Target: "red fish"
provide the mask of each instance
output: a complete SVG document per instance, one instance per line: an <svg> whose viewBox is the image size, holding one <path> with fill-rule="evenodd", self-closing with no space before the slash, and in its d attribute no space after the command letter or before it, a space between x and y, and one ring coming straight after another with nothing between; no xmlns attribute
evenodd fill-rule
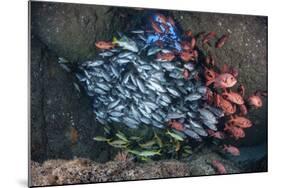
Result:
<svg viewBox="0 0 281 188"><path fill-rule="evenodd" d="M263 103L261 97L259 95L253 94L255 95L250 96L248 100L249 104L255 108L259 108L262 107Z"/></svg>
<svg viewBox="0 0 281 188"><path fill-rule="evenodd" d="M225 134L223 132L219 131L214 131L210 129L207 130L207 131L209 135L209 136L219 139L224 139L225 138Z"/></svg>
<svg viewBox="0 0 281 188"><path fill-rule="evenodd" d="M219 174L226 174L227 172L224 166L220 161L216 160L212 160L212 164L211 162L212 165L216 170Z"/></svg>
<svg viewBox="0 0 281 188"><path fill-rule="evenodd" d="M167 18L162 14L158 13L157 15L156 13L156 18L159 23L166 24L167 20ZM171 19L171 18L170 17L170 19Z"/></svg>
<svg viewBox="0 0 281 188"><path fill-rule="evenodd" d="M241 115L247 115L248 111L248 110L245 104L241 105L239 105L239 108Z"/></svg>
<svg viewBox="0 0 281 188"><path fill-rule="evenodd" d="M215 65L215 61L211 53L210 53L206 56L205 60L206 64L213 66Z"/></svg>
<svg viewBox="0 0 281 188"><path fill-rule="evenodd" d="M232 104L228 101L224 99L221 95L217 94L214 94L214 104L218 107L222 109L225 113L229 115L230 114L234 114L236 111L236 106Z"/></svg>
<svg viewBox="0 0 281 188"><path fill-rule="evenodd" d="M172 127L170 128L173 128L179 131L184 131L184 125L179 122L175 120L172 120L167 123Z"/></svg>
<svg viewBox="0 0 281 188"><path fill-rule="evenodd" d="M187 30L184 34L189 37L192 37L192 31L191 30Z"/></svg>
<svg viewBox="0 0 281 188"><path fill-rule="evenodd" d="M224 151L229 153L234 156L239 156L240 154L240 152L238 148L234 146L230 145L226 146L228 145L224 145L224 150L223 148Z"/></svg>
<svg viewBox="0 0 281 188"><path fill-rule="evenodd" d="M152 21L151 20L151 25L153 29L156 33L163 33L163 32L160 27L156 22Z"/></svg>
<svg viewBox="0 0 281 188"><path fill-rule="evenodd" d="M213 69L209 69L206 67L205 66L204 74L205 80L206 78L207 83L215 80L215 79L217 75L217 74Z"/></svg>
<svg viewBox="0 0 281 188"><path fill-rule="evenodd" d="M242 116L236 116L232 117L232 115L230 119L227 123L228 125L235 126L242 128L248 128L252 126L252 122L248 119Z"/></svg>
<svg viewBox="0 0 281 188"><path fill-rule="evenodd" d="M175 26L175 23L173 19L169 16L167 20L167 22L168 22L173 26Z"/></svg>
<svg viewBox="0 0 281 188"><path fill-rule="evenodd" d="M207 82L207 86L213 83L216 88L228 88L232 87L237 83L237 79L231 74L227 73L223 73L221 74L220 74L214 79Z"/></svg>
<svg viewBox="0 0 281 188"><path fill-rule="evenodd" d="M155 44L161 48L164 48L164 44L163 41L159 40L155 41Z"/></svg>
<svg viewBox="0 0 281 188"><path fill-rule="evenodd" d="M158 53L157 56L157 60L160 61L172 61L175 57L174 53L170 52L168 53Z"/></svg>
<svg viewBox="0 0 281 188"><path fill-rule="evenodd" d="M191 47L193 50L196 44L196 40L195 37L192 37L191 42Z"/></svg>
<svg viewBox="0 0 281 188"><path fill-rule="evenodd" d="M207 89L206 93L204 97L208 104L212 104L213 103L214 95L212 91L208 88Z"/></svg>
<svg viewBox="0 0 281 188"><path fill-rule="evenodd" d="M194 54L193 50L189 49L191 50L185 50L180 53L180 57L183 61L187 62L193 60L194 60Z"/></svg>
<svg viewBox="0 0 281 188"><path fill-rule="evenodd" d="M243 129L238 127L227 125L229 124L226 124L224 130L225 131L226 131L237 140L240 138L244 138L245 137L245 133Z"/></svg>
<svg viewBox="0 0 281 188"><path fill-rule="evenodd" d="M116 46L111 42L103 41L99 41L95 43L95 46L100 49L106 50L114 48Z"/></svg>
<svg viewBox="0 0 281 188"><path fill-rule="evenodd" d="M234 76L235 77L237 77L239 73L238 70L232 67L230 67L226 64L225 63L221 69L221 73L228 73Z"/></svg>
<svg viewBox="0 0 281 188"><path fill-rule="evenodd" d="M203 44L204 44L208 43L210 39L214 38L216 35L216 33L214 32L210 32L204 36L202 40Z"/></svg>
<svg viewBox="0 0 281 188"><path fill-rule="evenodd" d="M222 94L222 96L231 102L236 104L240 105L244 104L244 100L242 96L239 94L235 92L230 91L228 92L225 90Z"/></svg>
<svg viewBox="0 0 281 188"><path fill-rule="evenodd" d="M222 36L217 42L215 46L216 48L220 48L224 45L228 38L228 34L227 36L226 34Z"/></svg>
<svg viewBox="0 0 281 188"><path fill-rule="evenodd" d="M191 44L190 42L186 41L182 41L181 44L182 49L184 50L188 50L192 49Z"/></svg>

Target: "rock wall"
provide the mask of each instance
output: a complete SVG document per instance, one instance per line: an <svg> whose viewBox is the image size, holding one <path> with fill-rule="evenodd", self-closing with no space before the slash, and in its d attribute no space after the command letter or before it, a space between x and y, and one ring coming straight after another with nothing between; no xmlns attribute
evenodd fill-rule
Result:
<svg viewBox="0 0 281 188"><path fill-rule="evenodd" d="M144 18L154 11L148 10L138 10L126 8L115 8L100 6L60 3L38 2L31 2L31 59L30 64L31 78L31 158L35 161L43 161L47 159L56 159L60 158L71 159L75 156L89 158L103 162L111 159L115 151L107 146L93 141L93 136L101 132L101 127L97 125L91 106L91 102L82 89L80 93L74 87L76 80L73 73L69 73L62 69L57 62L57 57L64 57L74 63L69 66L74 67L77 62L96 57L96 51L94 45L95 41L111 39L119 31L126 31L139 25L145 25ZM227 33L231 34L229 40L222 49L213 49L217 64L221 65L226 63L239 68L239 80L247 87L246 96L257 90L267 90L267 17L262 17L186 12L160 10L173 16L184 30L191 29L195 34L204 31L215 31L220 35ZM238 142L250 146L267 141L267 101L265 100L263 107L250 114L251 118L254 122L254 126L246 132L247 137Z"/></svg>

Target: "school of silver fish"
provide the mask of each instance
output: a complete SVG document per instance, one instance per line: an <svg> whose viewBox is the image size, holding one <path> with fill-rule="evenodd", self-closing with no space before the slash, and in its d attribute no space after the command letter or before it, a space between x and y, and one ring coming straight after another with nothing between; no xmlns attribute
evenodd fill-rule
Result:
<svg viewBox="0 0 281 188"><path fill-rule="evenodd" d="M200 141L202 137L208 136L208 130L218 131L216 125L218 121L224 114L221 109L211 106L206 103L206 94L207 88L203 82L197 77L199 68L196 64L195 60L188 62L184 62L180 59L172 58L165 58L175 50L167 44L164 48L154 44L147 44L146 41L145 31L139 30L135 30L130 33L130 37L119 33L120 39L114 38L112 43L108 43L100 44L101 51L97 59L85 61L79 65L79 70L76 74L77 79L81 82L87 93L93 100L93 110L96 116L97 121L104 125L112 123L117 123L133 129L140 128L143 124L161 129L168 127L170 121L175 121L182 125L181 129L172 126L175 130L183 133L187 136ZM186 77L184 72L189 72ZM160 58L158 53L162 53Z"/></svg>

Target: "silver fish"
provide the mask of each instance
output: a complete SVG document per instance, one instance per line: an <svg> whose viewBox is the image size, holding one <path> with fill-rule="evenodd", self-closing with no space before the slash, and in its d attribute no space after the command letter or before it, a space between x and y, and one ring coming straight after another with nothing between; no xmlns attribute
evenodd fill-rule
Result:
<svg viewBox="0 0 281 188"><path fill-rule="evenodd" d="M127 88L132 90L135 91L137 90L137 87L131 84L127 84L129 83L125 84L125 85Z"/></svg>
<svg viewBox="0 0 281 188"><path fill-rule="evenodd" d="M213 123L216 124L217 122L217 120L214 114L207 110L208 109L200 108L202 109L198 109L198 111L203 118L203 119L207 119L208 121Z"/></svg>
<svg viewBox="0 0 281 188"><path fill-rule="evenodd" d="M155 89L153 90L156 90L160 92L166 92L167 91L162 85L157 82L152 81L148 81L150 85Z"/></svg>
<svg viewBox="0 0 281 188"><path fill-rule="evenodd" d="M125 108L127 107L124 105L119 105L121 104L117 105L114 109L114 111L121 111Z"/></svg>
<svg viewBox="0 0 281 188"><path fill-rule="evenodd" d="M168 113L167 117L165 118L169 120L171 119L175 119L184 118L187 116L183 113L172 112Z"/></svg>
<svg viewBox="0 0 281 188"><path fill-rule="evenodd" d="M70 62L66 59L62 57L59 57L58 59L58 63L67 63Z"/></svg>
<svg viewBox="0 0 281 188"><path fill-rule="evenodd" d="M119 104L121 100L120 99L116 99L118 100L112 102L108 105L108 109L111 109L115 107Z"/></svg>
<svg viewBox="0 0 281 188"><path fill-rule="evenodd" d="M123 81L122 79L122 84L127 84L129 80L131 73L132 72L127 72L124 76Z"/></svg>
<svg viewBox="0 0 281 188"><path fill-rule="evenodd" d="M104 62L103 60L96 60L94 61L87 61L83 63L82 62L82 66L85 66L89 68L92 67L96 67L101 65L105 63Z"/></svg>
<svg viewBox="0 0 281 188"><path fill-rule="evenodd" d="M121 120L121 119L117 117L111 116L109 116L109 119L115 122L119 122L120 124Z"/></svg>
<svg viewBox="0 0 281 188"><path fill-rule="evenodd" d="M116 78L118 78L120 75L118 71L115 67L111 65L111 67L110 65L111 71Z"/></svg>
<svg viewBox="0 0 281 188"><path fill-rule="evenodd" d="M136 126L139 122L132 118L128 117L123 117L123 120L131 124L136 124Z"/></svg>
<svg viewBox="0 0 281 188"><path fill-rule="evenodd" d="M117 59L115 62L121 65L129 63L131 60L130 60L126 58L121 58L123 59Z"/></svg>
<svg viewBox="0 0 281 188"><path fill-rule="evenodd" d="M169 106L169 103L167 103L164 101L160 100L159 103L161 105L165 107Z"/></svg>
<svg viewBox="0 0 281 188"><path fill-rule="evenodd" d="M137 34L141 34L144 33L144 30L132 30L131 33Z"/></svg>
<svg viewBox="0 0 281 188"><path fill-rule="evenodd" d="M191 129L199 135L204 137L208 136L208 133L202 128L198 128L194 127Z"/></svg>
<svg viewBox="0 0 281 188"><path fill-rule="evenodd" d="M209 110L214 114L216 114L214 115L220 118L224 116L224 114L223 110L219 109L220 108L213 107L209 105L205 104L204 107L205 108Z"/></svg>
<svg viewBox="0 0 281 188"><path fill-rule="evenodd" d="M197 92L201 94L201 95L205 95L207 91L207 87L205 86L200 86L197 88Z"/></svg>
<svg viewBox="0 0 281 188"><path fill-rule="evenodd" d="M138 68L142 70L152 70L153 67L147 64L142 64L144 65L140 65Z"/></svg>
<svg viewBox="0 0 281 188"><path fill-rule="evenodd" d="M203 96L198 93L193 93L191 94L190 94L184 98L184 101L193 101L198 100Z"/></svg>
<svg viewBox="0 0 281 188"><path fill-rule="evenodd" d="M95 93L103 95L106 95L106 92L103 90L99 88L95 88L93 89Z"/></svg>
<svg viewBox="0 0 281 188"><path fill-rule="evenodd" d="M145 87L143 83L140 79L136 78L136 82L138 87L142 93L146 93L146 91Z"/></svg>
<svg viewBox="0 0 281 188"><path fill-rule="evenodd" d="M186 63L184 64L184 68L185 68L190 71L192 71L196 68L195 67L194 63Z"/></svg>
<svg viewBox="0 0 281 188"><path fill-rule="evenodd" d="M134 86L138 86L137 83L135 76L132 74L130 74L130 78L132 82L134 85Z"/></svg>
<svg viewBox="0 0 281 188"><path fill-rule="evenodd" d="M101 83L100 82L96 83L97 86L105 91L110 91L110 87L105 83Z"/></svg>
<svg viewBox="0 0 281 188"><path fill-rule="evenodd" d="M148 56L156 54L156 53L161 51L161 48L157 47L153 47L149 48L149 50L147 52L147 56Z"/></svg>
<svg viewBox="0 0 281 188"><path fill-rule="evenodd" d="M110 115L116 117L120 117L124 115L124 113L117 111L113 111L109 112Z"/></svg>
<svg viewBox="0 0 281 188"><path fill-rule="evenodd" d="M198 122L194 120L190 119L189 120L190 125L196 128L201 128L202 129L203 128L201 124Z"/></svg>
<svg viewBox="0 0 281 188"><path fill-rule="evenodd" d="M205 119L203 121L204 125L205 125L210 129L212 130L217 131L217 128L215 124Z"/></svg>
<svg viewBox="0 0 281 188"><path fill-rule="evenodd" d="M130 52L124 51L126 52L123 52L119 53L117 57L120 59L125 58L126 58L134 53Z"/></svg>
<svg viewBox="0 0 281 188"><path fill-rule="evenodd" d="M200 136L195 132L189 129L185 129L187 130L184 130L184 133L188 136L199 141L201 141L202 140Z"/></svg>
<svg viewBox="0 0 281 188"><path fill-rule="evenodd" d="M100 56L105 57L109 57L113 55L113 54L115 54L110 51L107 51L99 53Z"/></svg>
<svg viewBox="0 0 281 188"><path fill-rule="evenodd" d="M174 96L176 97L180 97L181 96L179 92L174 88L170 87L166 87L166 88L168 91L170 93Z"/></svg>
<svg viewBox="0 0 281 188"><path fill-rule="evenodd" d="M150 119L143 116L141 118L140 116L140 121L148 125L151 124L151 120Z"/></svg>
<svg viewBox="0 0 281 188"><path fill-rule="evenodd" d="M143 115L143 116L147 118L151 118L151 115L144 110L145 109L139 108L139 110Z"/></svg>
<svg viewBox="0 0 281 188"><path fill-rule="evenodd" d="M162 123L152 120L152 125L158 128L162 128L161 129L165 127Z"/></svg>
<svg viewBox="0 0 281 188"><path fill-rule="evenodd" d="M81 91L79 85L77 83L73 83L74 86L76 90L80 93Z"/></svg>
<svg viewBox="0 0 281 188"><path fill-rule="evenodd" d="M160 64L162 65L161 66L168 71L171 71L175 69L176 67L173 63L169 62L164 62Z"/></svg>
<svg viewBox="0 0 281 188"><path fill-rule="evenodd" d="M168 96L170 95L162 94L161 93L161 98L164 102L169 103L173 102L172 101L170 97Z"/></svg>
<svg viewBox="0 0 281 188"><path fill-rule="evenodd" d="M161 121L163 120L162 117L155 113L152 113L152 118L159 122L163 122Z"/></svg>
<svg viewBox="0 0 281 188"><path fill-rule="evenodd" d="M152 110L156 110L158 107L158 105L152 102L148 101L144 101L143 104L148 107L152 109Z"/></svg>
<svg viewBox="0 0 281 188"><path fill-rule="evenodd" d="M71 72L71 69L65 64L59 64L65 71L70 72Z"/></svg>

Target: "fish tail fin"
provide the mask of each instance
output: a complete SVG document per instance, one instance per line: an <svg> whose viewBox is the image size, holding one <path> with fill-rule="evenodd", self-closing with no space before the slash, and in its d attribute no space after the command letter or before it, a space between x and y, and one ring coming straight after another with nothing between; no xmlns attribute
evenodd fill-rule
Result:
<svg viewBox="0 0 281 188"><path fill-rule="evenodd" d="M118 41L116 37L114 35L112 43L115 44L117 44Z"/></svg>

